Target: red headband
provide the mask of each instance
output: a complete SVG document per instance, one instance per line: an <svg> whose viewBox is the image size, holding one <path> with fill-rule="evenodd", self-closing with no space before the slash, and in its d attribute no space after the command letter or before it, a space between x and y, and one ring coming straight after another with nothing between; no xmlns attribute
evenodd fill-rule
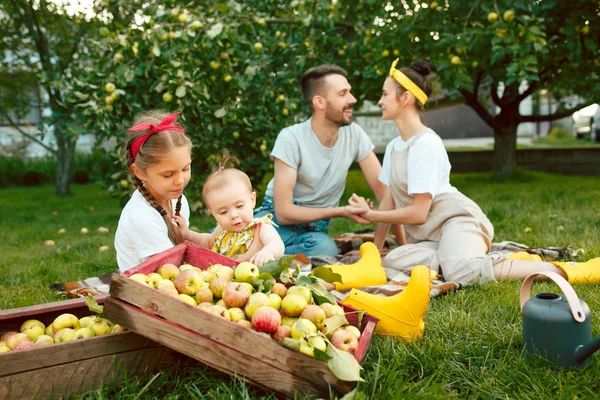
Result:
<svg viewBox="0 0 600 400"><path fill-rule="evenodd" d="M141 147L150 136L161 131L170 130L176 131L185 134L183 129L178 125L172 125L172 121L173 123L179 114L177 112L167 116L156 126L150 123L142 123L134 126L127 130L132 131L140 131L149 129L149 132L137 138L133 143L131 147L131 154L134 161Z"/></svg>

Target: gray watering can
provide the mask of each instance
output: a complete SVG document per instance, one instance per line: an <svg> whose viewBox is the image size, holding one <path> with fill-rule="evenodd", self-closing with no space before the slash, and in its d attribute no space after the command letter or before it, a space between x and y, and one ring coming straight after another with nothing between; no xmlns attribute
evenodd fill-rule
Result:
<svg viewBox="0 0 600 400"><path fill-rule="evenodd" d="M576 367L581 368L587 365L592 354L600 348L600 336L592 340L590 310L586 303L578 298L575 292L568 282L558 274L550 271L530 274L524 281L520 293L520 302L522 314L523 332L523 340L525 344L525 353L527 357L536 354L550 361L555 362L564 367ZM546 276L555 282L564 294L546 293L548 292L539 293L530 298L530 289L535 278L540 275Z"/></svg>

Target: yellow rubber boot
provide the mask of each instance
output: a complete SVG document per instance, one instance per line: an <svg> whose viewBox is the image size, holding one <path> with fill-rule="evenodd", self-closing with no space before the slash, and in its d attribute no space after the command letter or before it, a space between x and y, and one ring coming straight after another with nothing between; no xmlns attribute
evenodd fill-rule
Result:
<svg viewBox="0 0 600 400"><path fill-rule="evenodd" d="M325 265L324 267L328 268L333 272L341 275L342 279L342 283L335 283L336 290L341 291L352 288L357 288L385 284L387 283L387 276L385 270L382 265L382 261L378 248L371 242L364 242L360 247L360 252L361 256L360 260L353 264L343 265Z"/></svg>
<svg viewBox="0 0 600 400"><path fill-rule="evenodd" d="M401 292L393 296L385 297L371 294L354 289L352 289L349 295L341 302L364 311L380 319L374 332L381 335L399 336L408 341L416 339L422 335L424 330L424 316L427 312L430 298L431 281L429 268L423 265L413 267L410 280L406 288Z"/></svg>
<svg viewBox="0 0 600 400"><path fill-rule="evenodd" d="M508 259L519 260L529 260L538 261L542 261L544 260L540 256L536 254L532 254L524 251L519 251L521 252L516 252L508 254L507 257Z"/></svg>
<svg viewBox="0 0 600 400"><path fill-rule="evenodd" d="M600 283L600 256L599 258L595 258L582 263L572 262L551 262L555 265L562 269L566 273L569 283Z"/></svg>

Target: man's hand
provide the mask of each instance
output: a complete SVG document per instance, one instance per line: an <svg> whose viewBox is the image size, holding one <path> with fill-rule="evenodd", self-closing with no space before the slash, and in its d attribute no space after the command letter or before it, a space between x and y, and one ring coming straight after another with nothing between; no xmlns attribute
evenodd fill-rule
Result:
<svg viewBox="0 0 600 400"><path fill-rule="evenodd" d="M350 205L342 207L343 216L356 222L362 224L369 224L372 222L365 218L363 214L369 211L369 207L354 207Z"/></svg>

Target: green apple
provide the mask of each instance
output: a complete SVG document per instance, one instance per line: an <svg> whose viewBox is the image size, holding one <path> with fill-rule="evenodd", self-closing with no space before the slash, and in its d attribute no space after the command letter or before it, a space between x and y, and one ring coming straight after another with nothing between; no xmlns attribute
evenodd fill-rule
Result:
<svg viewBox="0 0 600 400"><path fill-rule="evenodd" d="M179 293L175 287L164 284L158 287L157 286L157 290L171 297L178 298L179 294Z"/></svg>
<svg viewBox="0 0 600 400"><path fill-rule="evenodd" d="M326 318L326 314L324 310L320 306L312 304L306 307L302 312L300 318L307 319L314 323L318 330L320 330L324 327Z"/></svg>
<svg viewBox="0 0 600 400"><path fill-rule="evenodd" d="M192 265L187 263L183 263L179 268L179 269L181 272L186 270L189 269L193 269L195 266Z"/></svg>
<svg viewBox="0 0 600 400"><path fill-rule="evenodd" d="M240 308L236 307L233 307L228 309L230 316L231 321L236 322L245 319L245 315L244 311Z"/></svg>
<svg viewBox="0 0 600 400"><path fill-rule="evenodd" d="M386 49L381 52L381 56L384 57L384 58L389 56L390 54L389 50Z"/></svg>
<svg viewBox="0 0 600 400"><path fill-rule="evenodd" d="M308 342L311 346L324 352L326 351L327 344L323 337L319 336L315 336L308 338Z"/></svg>
<svg viewBox="0 0 600 400"><path fill-rule="evenodd" d="M173 281L177 275L181 272L179 268L175 265L171 263L166 263L159 267L156 271L162 278L167 279Z"/></svg>
<svg viewBox="0 0 600 400"><path fill-rule="evenodd" d="M0 353L10 352L12 350L9 348L5 345L0 345Z"/></svg>
<svg viewBox="0 0 600 400"><path fill-rule="evenodd" d="M217 278L226 278L230 280L233 280L234 276L234 269L228 266L222 266L216 270L215 274Z"/></svg>
<svg viewBox="0 0 600 400"><path fill-rule="evenodd" d="M453 56L451 59L451 64L453 65L457 65L461 64L461 58L457 56Z"/></svg>
<svg viewBox="0 0 600 400"><path fill-rule="evenodd" d="M52 326L53 333L56 335L57 332L65 328L70 328L76 330L80 328L79 319L74 315L69 313L65 313L60 315L53 321Z"/></svg>
<svg viewBox="0 0 600 400"><path fill-rule="evenodd" d="M213 294L209 287L200 287L196 293L195 298L198 304L205 302L209 302L212 303L213 299Z"/></svg>
<svg viewBox="0 0 600 400"><path fill-rule="evenodd" d="M214 69L212 70L216 70L220 67L220 63L218 61L214 61L214 60L209 63L210 68Z"/></svg>
<svg viewBox="0 0 600 400"><path fill-rule="evenodd" d="M41 335L34 339L33 342L36 346L44 346L52 344L54 344L54 341L52 337L48 335Z"/></svg>
<svg viewBox="0 0 600 400"><path fill-rule="evenodd" d="M116 63L118 63L123 60L124 57L122 53L118 52L116 53L115 53L113 57L113 61Z"/></svg>
<svg viewBox="0 0 600 400"><path fill-rule="evenodd" d="M258 267L254 264L246 261L239 264L235 267L234 271L234 275L236 280L242 282L252 282L259 276L260 272Z"/></svg>
<svg viewBox="0 0 600 400"><path fill-rule="evenodd" d="M86 316L79 319L80 327L80 328L84 328L89 326L89 324L97 317L95 316Z"/></svg>
<svg viewBox="0 0 600 400"><path fill-rule="evenodd" d="M158 289L163 286L168 286L174 288L175 288L174 282L171 280L162 278L162 279L156 282L155 287Z"/></svg>
<svg viewBox="0 0 600 400"><path fill-rule="evenodd" d="M251 294L255 292L255 288L253 287L251 283L247 282L238 282L242 285L248 289L249 294Z"/></svg>
<svg viewBox="0 0 600 400"><path fill-rule="evenodd" d="M220 299L214 304L220 306L226 309L228 309L227 305L226 304L223 299Z"/></svg>
<svg viewBox="0 0 600 400"><path fill-rule="evenodd" d="M45 331L45 329L40 326L33 326L23 332L29 336L31 340L33 340L39 336L44 335Z"/></svg>
<svg viewBox="0 0 600 400"><path fill-rule="evenodd" d="M156 287L156 286L159 281L163 280L163 278L160 274L153 272L147 275L147 276L150 283L152 287Z"/></svg>
<svg viewBox="0 0 600 400"><path fill-rule="evenodd" d="M309 288L305 286L293 286L289 288L288 288L286 296L292 294L301 296L306 300L307 304L311 304L312 296Z"/></svg>
<svg viewBox="0 0 600 400"><path fill-rule="evenodd" d="M203 270L205 271L200 272L200 277L204 282L209 283L214 279L216 278L216 275L212 272L207 270Z"/></svg>
<svg viewBox="0 0 600 400"><path fill-rule="evenodd" d="M255 43L254 43L253 47L256 52L258 52L262 51L263 47L262 43L261 42L257 42Z"/></svg>
<svg viewBox="0 0 600 400"><path fill-rule="evenodd" d="M291 328L297 320L299 318L295 317L291 317L285 316L282 318L281 325L283 326L287 326Z"/></svg>
<svg viewBox="0 0 600 400"><path fill-rule="evenodd" d="M179 14L178 19L180 23L184 24L188 22L189 18L189 16L187 14L183 13L181 14Z"/></svg>
<svg viewBox="0 0 600 400"><path fill-rule="evenodd" d="M57 331L54 336L54 343L59 343L74 340L76 339L76 330L71 328L64 328Z"/></svg>
<svg viewBox="0 0 600 400"><path fill-rule="evenodd" d="M355 326L351 325L348 325L343 328L343 329L348 331L354 335L357 339L360 339L361 335L361 333L359 329Z"/></svg>
<svg viewBox="0 0 600 400"><path fill-rule="evenodd" d="M271 293L267 296L269 296L270 303L270 307L275 308L273 309L278 310L281 308L282 298L278 295L274 293Z"/></svg>
<svg viewBox="0 0 600 400"><path fill-rule="evenodd" d="M207 311L211 313L219 316L225 319L230 320L230 316L228 311L226 308L219 305L214 305L209 308L208 309Z"/></svg>
<svg viewBox="0 0 600 400"><path fill-rule="evenodd" d="M190 25L190 26L193 30L197 30L201 28L202 28L202 22L198 20L194 20Z"/></svg>
<svg viewBox="0 0 600 400"><path fill-rule="evenodd" d="M43 331L44 329L45 331L46 327L41 321L34 319L29 319L31 320L27 320L21 325L20 330L20 332L23 333L28 330L34 327L40 327Z"/></svg>
<svg viewBox="0 0 600 400"><path fill-rule="evenodd" d="M152 285L147 276L147 275L140 273L135 273L130 276L129 279L136 281L145 285L148 286L152 287Z"/></svg>
<svg viewBox="0 0 600 400"><path fill-rule="evenodd" d="M290 290L288 288L288 294L282 299L281 308L285 316L296 317L300 316L308 304L304 297L298 294L289 294Z"/></svg>
<svg viewBox="0 0 600 400"><path fill-rule="evenodd" d="M112 329L111 333L116 333L128 331L126 330L128 329L118 324L115 324Z"/></svg>
<svg viewBox="0 0 600 400"><path fill-rule="evenodd" d="M236 321L235 323L246 328L252 329L252 324L249 320L243 319Z"/></svg>
<svg viewBox="0 0 600 400"><path fill-rule="evenodd" d="M511 22L515 17L515 13L514 10L510 9L510 10L505 11L503 15L503 19L507 22Z"/></svg>
<svg viewBox="0 0 600 400"><path fill-rule="evenodd" d="M251 319L255 311L262 306L270 306L270 299L265 293L259 292L251 294L244 309L247 319Z"/></svg>
<svg viewBox="0 0 600 400"><path fill-rule="evenodd" d="M329 303L324 303L319 306L325 311L326 317L327 318L338 315L345 316L345 313L342 307L338 305L336 305Z"/></svg>
<svg viewBox="0 0 600 400"><path fill-rule="evenodd" d="M116 87L113 82L109 82L105 84L105 91L110 94L113 93L116 89Z"/></svg>
<svg viewBox="0 0 600 400"><path fill-rule="evenodd" d="M230 279L223 277L219 278L216 278L212 280L209 284L209 288L212 292L214 297L221 298L223 294L223 292L228 283L232 282L231 281Z"/></svg>
<svg viewBox="0 0 600 400"><path fill-rule="evenodd" d="M75 332L75 337L76 339L80 339L92 337L96 336L95 332L92 328L88 327L84 327L86 328L81 328L76 331Z"/></svg>
<svg viewBox="0 0 600 400"><path fill-rule="evenodd" d="M492 23L497 21L499 16L498 13L494 12L490 12L487 17L488 21L491 23Z"/></svg>
<svg viewBox="0 0 600 400"><path fill-rule="evenodd" d="M302 339L301 339L300 344L298 351L311 357L314 357L314 349L306 340Z"/></svg>
<svg viewBox="0 0 600 400"><path fill-rule="evenodd" d="M179 294L178 297L178 299L184 302L193 306L197 306L198 304L196 300L191 296L187 294Z"/></svg>
<svg viewBox="0 0 600 400"><path fill-rule="evenodd" d="M173 95L171 93L167 92L165 92L162 97L163 101L167 103L171 102L173 99Z"/></svg>
<svg viewBox="0 0 600 400"><path fill-rule="evenodd" d="M230 82L232 80L232 76L228 74L224 76L223 79L226 82Z"/></svg>
<svg viewBox="0 0 600 400"><path fill-rule="evenodd" d="M99 336L111 333L112 329L112 323L108 320L107 319L98 317L93 320L88 326L88 328L90 328L94 331L96 336Z"/></svg>

